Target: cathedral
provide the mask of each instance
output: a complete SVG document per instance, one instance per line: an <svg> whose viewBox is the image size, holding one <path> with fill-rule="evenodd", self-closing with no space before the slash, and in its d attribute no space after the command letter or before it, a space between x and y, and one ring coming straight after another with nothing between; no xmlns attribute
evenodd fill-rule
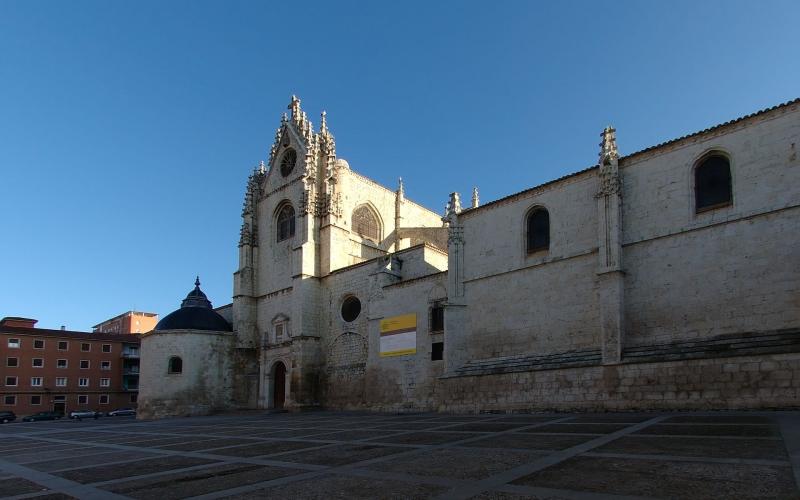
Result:
<svg viewBox="0 0 800 500"><path fill-rule="evenodd" d="M163 318L142 340L139 416L143 418L202 414L239 409L359 409L380 411L519 412L546 410L717 409L796 407L800 398L800 106L798 99L624 156L618 153L615 129L602 130L596 165L481 205L476 189L468 201L451 192L443 215L408 200L401 180L395 188L385 187L356 172L338 154L324 111L316 129L294 96L280 122L268 158L251 173L246 186L232 304L214 310L197 282L178 310Z"/></svg>

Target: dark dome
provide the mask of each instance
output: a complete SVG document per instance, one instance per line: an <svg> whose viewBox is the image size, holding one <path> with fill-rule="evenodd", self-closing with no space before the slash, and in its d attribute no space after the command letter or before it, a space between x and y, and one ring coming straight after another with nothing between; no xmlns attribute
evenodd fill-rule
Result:
<svg viewBox="0 0 800 500"><path fill-rule="evenodd" d="M212 309L211 303L200 289L199 276L195 283L195 287L182 302L181 308L169 314L159 321L154 330L158 331L165 330L186 329L220 331L232 331L231 325L220 315Z"/></svg>

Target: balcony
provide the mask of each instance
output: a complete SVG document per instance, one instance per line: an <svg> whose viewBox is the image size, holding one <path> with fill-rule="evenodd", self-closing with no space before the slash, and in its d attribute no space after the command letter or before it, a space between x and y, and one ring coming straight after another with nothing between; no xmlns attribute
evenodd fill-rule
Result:
<svg viewBox="0 0 800 500"><path fill-rule="evenodd" d="M134 367L136 368L124 368L123 371L123 375L126 376L139 376L140 372L138 367Z"/></svg>
<svg viewBox="0 0 800 500"><path fill-rule="evenodd" d="M137 350L123 350L121 354L121 357L125 359L139 359L141 353Z"/></svg>

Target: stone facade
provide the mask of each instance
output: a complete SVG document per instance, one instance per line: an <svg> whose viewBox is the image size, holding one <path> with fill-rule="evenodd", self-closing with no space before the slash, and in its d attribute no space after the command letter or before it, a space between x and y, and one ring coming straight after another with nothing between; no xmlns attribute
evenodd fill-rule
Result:
<svg viewBox="0 0 800 500"><path fill-rule="evenodd" d="M619 156L614 128L602 131L598 165L481 206L475 190L470 207L462 207L460 195L452 192L443 217L408 200L401 180L392 191L352 171L337 155L324 113L317 132L294 97L276 133L268 162L254 169L247 186L231 317L234 328L231 347L216 346L232 357L227 393L230 407L472 411L482 410L759 408L796 406L800 388L800 187L800 104L797 100L626 156ZM416 320L415 352L389 356L382 346L392 332L387 325L411 314ZM727 176L713 186L729 186L724 202L705 207L704 160L713 157L725 161ZM435 322L438 309L443 308L443 328Z"/></svg>

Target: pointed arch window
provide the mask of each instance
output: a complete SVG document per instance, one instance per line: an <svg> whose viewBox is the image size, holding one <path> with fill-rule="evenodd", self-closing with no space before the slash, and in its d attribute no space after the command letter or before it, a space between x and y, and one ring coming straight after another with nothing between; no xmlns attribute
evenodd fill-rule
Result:
<svg viewBox="0 0 800 500"><path fill-rule="evenodd" d="M277 218L277 240L278 242L286 240L294 236L295 232L295 212L292 206L287 203L279 210Z"/></svg>
<svg viewBox="0 0 800 500"><path fill-rule="evenodd" d="M695 168L694 174L695 178L695 211L698 213L726 206L732 203L732 191L730 163L727 157L719 153L711 153L700 160Z"/></svg>
<svg viewBox="0 0 800 500"><path fill-rule="evenodd" d="M526 222L526 231L527 235L526 248L528 253L536 252L549 249L550 238L549 233L550 226L549 221L549 213L544 207L536 207L529 212Z"/></svg>
<svg viewBox="0 0 800 500"><path fill-rule="evenodd" d="M380 227L377 217L369 207L365 206L361 206L354 211L352 217L352 227L355 232L364 238L365 238L377 243L380 238Z"/></svg>

